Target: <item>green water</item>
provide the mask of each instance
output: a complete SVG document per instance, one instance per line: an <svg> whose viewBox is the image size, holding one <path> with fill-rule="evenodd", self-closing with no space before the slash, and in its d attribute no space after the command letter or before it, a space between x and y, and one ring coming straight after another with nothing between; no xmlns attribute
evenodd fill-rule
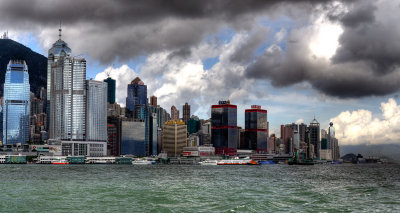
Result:
<svg viewBox="0 0 400 213"><path fill-rule="evenodd" d="M0 165L0 212L363 212L384 211L400 212L400 165L326 165L304 166L273 165L257 166L195 166L161 165L140 166L124 165Z"/></svg>

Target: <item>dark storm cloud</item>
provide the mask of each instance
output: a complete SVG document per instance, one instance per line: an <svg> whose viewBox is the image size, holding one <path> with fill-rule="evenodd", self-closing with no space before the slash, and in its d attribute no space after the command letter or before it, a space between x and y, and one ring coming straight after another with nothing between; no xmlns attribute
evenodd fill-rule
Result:
<svg viewBox="0 0 400 213"><path fill-rule="evenodd" d="M141 1L119 0L112 1L108 0L53 1L49 0L6 0L0 2L0 27L4 26L11 30L12 26L19 30L24 29L37 34L41 33L44 28L54 28L54 38L56 39L58 23L62 19L63 27L63 38L72 46L75 53L88 53L91 58L100 60L103 64L109 64L116 58L122 61L127 61L137 56L145 55L164 50L172 50L178 53L182 50L187 50L196 45L208 36L217 33L223 27L230 27L236 30L246 29L255 16L262 14L274 14L268 9L289 3L296 5L307 3L310 7L325 1L280 1L276 0L264 1L253 0L245 1L223 0L219 1L209 0L196 1L178 0L145 0ZM48 30L47 32L45 39L50 39Z"/></svg>
<svg viewBox="0 0 400 213"><path fill-rule="evenodd" d="M330 20L335 20L343 26L344 31L339 40L340 45L332 59L332 63L325 63L314 57L309 58L311 54L303 35L299 33L292 33L288 38L286 51L284 52L277 47L266 52L247 68L246 73L248 77L258 79L269 79L274 86L287 86L302 82L309 82L314 88L327 95L345 98L351 97L376 96L394 93L400 89L400 43L400 31L398 25L398 15L384 10L391 7L387 5L379 5L374 1L357 1L350 4L348 12L335 17L330 16ZM378 6L385 7L378 11Z"/></svg>

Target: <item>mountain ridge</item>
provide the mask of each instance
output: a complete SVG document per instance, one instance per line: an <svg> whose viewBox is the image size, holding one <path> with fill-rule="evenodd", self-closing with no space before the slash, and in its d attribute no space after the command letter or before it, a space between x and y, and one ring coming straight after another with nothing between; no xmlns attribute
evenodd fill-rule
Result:
<svg viewBox="0 0 400 213"><path fill-rule="evenodd" d="M1 84L0 93L1 98L3 93L6 69L7 69L7 65L11 59L25 60L28 66L30 89L35 95L35 96L39 96L41 87L47 88L47 57L35 52L28 47L11 39L0 39L0 86Z"/></svg>

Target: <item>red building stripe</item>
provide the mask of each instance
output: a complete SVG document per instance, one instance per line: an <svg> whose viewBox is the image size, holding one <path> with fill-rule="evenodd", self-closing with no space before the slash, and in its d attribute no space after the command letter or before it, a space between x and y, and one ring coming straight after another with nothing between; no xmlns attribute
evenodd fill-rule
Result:
<svg viewBox="0 0 400 213"><path fill-rule="evenodd" d="M267 110L259 109L246 109L245 112L254 112L267 113Z"/></svg>
<svg viewBox="0 0 400 213"><path fill-rule="evenodd" d="M220 105L212 105L211 108L233 108L237 109L237 105L226 104L222 104Z"/></svg>

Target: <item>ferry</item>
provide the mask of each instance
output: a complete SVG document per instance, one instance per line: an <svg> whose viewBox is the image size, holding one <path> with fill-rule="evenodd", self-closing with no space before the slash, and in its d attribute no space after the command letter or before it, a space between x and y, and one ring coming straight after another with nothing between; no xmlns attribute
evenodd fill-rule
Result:
<svg viewBox="0 0 400 213"><path fill-rule="evenodd" d="M231 159L227 160L221 160L217 162L217 165L247 165L249 164L251 160L249 159Z"/></svg>
<svg viewBox="0 0 400 213"><path fill-rule="evenodd" d="M156 164L156 162L154 161L145 160L141 159L139 159L132 161L132 164L135 165L147 165Z"/></svg>
<svg viewBox="0 0 400 213"><path fill-rule="evenodd" d="M65 159L58 159L56 160L51 162L51 164L60 165L66 165L70 163Z"/></svg>
<svg viewBox="0 0 400 213"><path fill-rule="evenodd" d="M218 161L216 160L212 160L209 159L199 162L200 165L218 165Z"/></svg>

